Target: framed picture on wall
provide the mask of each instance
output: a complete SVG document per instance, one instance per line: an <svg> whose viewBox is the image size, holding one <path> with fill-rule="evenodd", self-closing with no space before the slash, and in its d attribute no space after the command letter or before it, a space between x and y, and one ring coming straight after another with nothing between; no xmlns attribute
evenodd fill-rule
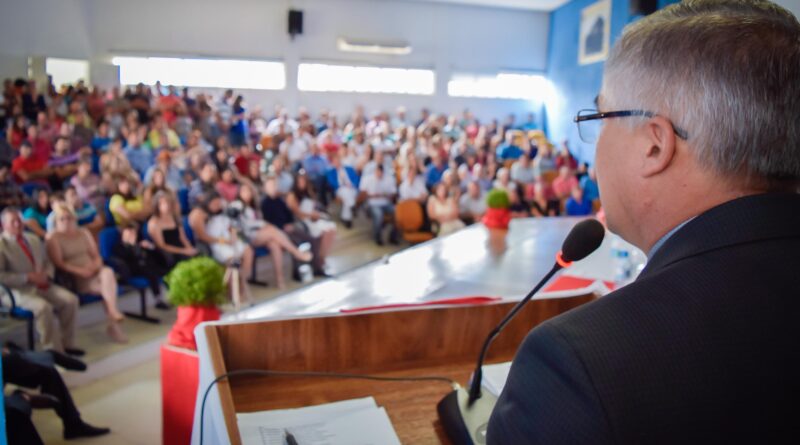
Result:
<svg viewBox="0 0 800 445"><path fill-rule="evenodd" d="M580 65L584 65L599 62L606 59L609 51L610 41L611 0L601 0L584 8L581 13L581 17L579 33L579 48L578 61Z"/></svg>

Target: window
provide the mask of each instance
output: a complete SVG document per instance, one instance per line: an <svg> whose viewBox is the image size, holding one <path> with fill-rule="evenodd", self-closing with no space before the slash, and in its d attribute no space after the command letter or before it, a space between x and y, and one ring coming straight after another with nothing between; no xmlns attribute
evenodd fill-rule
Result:
<svg viewBox="0 0 800 445"><path fill-rule="evenodd" d="M85 60L54 58L46 58L45 63L45 70L47 75L51 76L53 85L57 88L66 84L73 85L82 79L87 85L89 82L89 62Z"/></svg>
<svg viewBox="0 0 800 445"><path fill-rule="evenodd" d="M279 90L285 88L286 79L284 63L279 62L215 59L195 59L152 57L114 57L112 63L119 66L120 74L120 84L131 85L141 83L153 86L158 80L164 85L171 85L193 87L231 88L244 89Z"/></svg>
<svg viewBox="0 0 800 445"><path fill-rule="evenodd" d="M329 92L386 93L399 94L433 95L435 90L435 76L433 70L417 69L391 68L301 63L298 70L298 89L302 91Z"/></svg>
<svg viewBox="0 0 800 445"><path fill-rule="evenodd" d="M494 76L459 74L454 75L448 83L448 96L460 97L496 98L507 99L519 99L528 100L541 98L549 92L549 84L546 78L541 75L506 73L499 73Z"/></svg>

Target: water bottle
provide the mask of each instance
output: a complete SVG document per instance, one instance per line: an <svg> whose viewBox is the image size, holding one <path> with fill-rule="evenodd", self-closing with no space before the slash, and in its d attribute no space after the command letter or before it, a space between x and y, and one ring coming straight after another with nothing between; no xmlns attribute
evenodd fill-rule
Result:
<svg viewBox="0 0 800 445"><path fill-rule="evenodd" d="M630 282L632 278L633 270L630 251L622 241L616 238L612 243L611 251L612 263L614 270L614 281L617 287L621 287Z"/></svg>
<svg viewBox="0 0 800 445"><path fill-rule="evenodd" d="M314 277L313 270L310 264L304 263L298 267L298 271L302 282L305 283L310 283ZM311 251L312 247L311 244L306 242L299 245L298 248L299 251L304 252Z"/></svg>
<svg viewBox="0 0 800 445"><path fill-rule="evenodd" d="M300 275L301 281L303 283L310 283L314 279L312 267L308 264L304 264L298 267L298 271Z"/></svg>

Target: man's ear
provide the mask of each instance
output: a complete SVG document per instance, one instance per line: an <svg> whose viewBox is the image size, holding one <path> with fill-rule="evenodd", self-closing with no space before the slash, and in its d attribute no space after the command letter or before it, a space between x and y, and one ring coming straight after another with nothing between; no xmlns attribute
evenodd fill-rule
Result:
<svg viewBox="0 0 800 445"><path fill-rule="evenodd" d="M647 146L646 150L642 155L642 166L641 173L642 177L648 177L662 173L665 170L671 165L676 153L676 137L671 122L667 119L660 116L656 116L648 120L644 126L642 135Z"/></svg>

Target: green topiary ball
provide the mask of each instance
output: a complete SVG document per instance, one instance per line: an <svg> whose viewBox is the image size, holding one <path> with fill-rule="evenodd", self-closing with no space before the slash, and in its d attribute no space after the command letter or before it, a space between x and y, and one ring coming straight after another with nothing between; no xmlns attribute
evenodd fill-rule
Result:
<svg viewBox="0 0 800 445"><path fill-rule="evenodd" d="M169 289L169 300L171 304L178 306L217 306L226 302L226 291L224 281L225 268L212 259L204 256L200 256L178 263L164 279Z"/></svg>
<svg viewBox="0 0 800 445"><path fill-rule="evenodd" d="M501 189L493 189L488 192L487 197L487 204L489 208L496 209L506 209L510 207L510 200L508 195L506 191Z"/></svg>

